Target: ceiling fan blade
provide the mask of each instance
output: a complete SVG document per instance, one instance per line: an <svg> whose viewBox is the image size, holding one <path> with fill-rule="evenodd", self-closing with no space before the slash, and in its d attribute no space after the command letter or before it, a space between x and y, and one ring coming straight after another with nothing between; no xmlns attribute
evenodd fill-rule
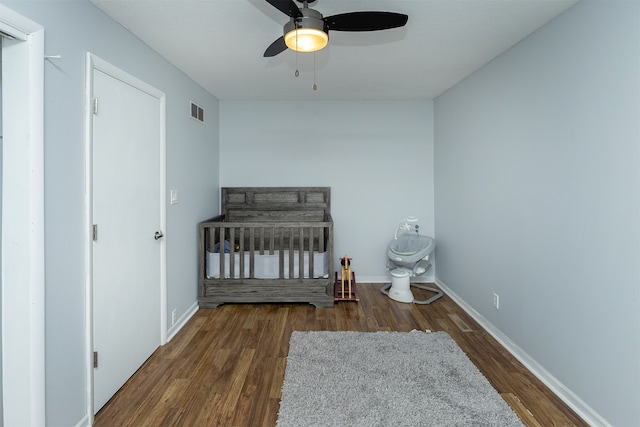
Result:
<svg viewBox="0 0 640 427"><path fill-rule="evenodd" d="M263 56L266 57L272 57L277 55L287 49L287 47L284 40L284 36L281 36L281 37L275 40L265 51Z"/></svg>
<svg viewBox="0 0 640 427"><path fill-rule="evenodd" d="M354 12L334 15L323 18L329 30L344 31L372 31L390 29L404 26L408 19L408 15L391 12L368 11Z"/></svg>
<svg viewBox="0 0 640 427"><path fill-rule="evenodd" d="M296 18L303 17L302 13L297 6L293 0L265 0L270 4L275 7L282 12L291 17Z"/></svg>

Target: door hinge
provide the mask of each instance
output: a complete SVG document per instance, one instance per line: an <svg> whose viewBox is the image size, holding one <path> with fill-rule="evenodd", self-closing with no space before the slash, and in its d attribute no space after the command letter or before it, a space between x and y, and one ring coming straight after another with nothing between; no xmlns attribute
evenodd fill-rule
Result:
<svg viewBox="0 0 640 427"><path fill-rule="evenodd" d="M99 225L95 224L92 227L92 239L93 241L97 241L98 239L98 226Z"/></svg>
<svg viewBox="0 0 640 427"><path fill-rule="evenodd" d="M95 351L93 353L93 366L94 368L98 368L98 353L99 352Z"/></svg>
<svg viewBox="0 0 640 427"><path fill-rule="evenodd" d="M94 97L93 100L92 104L93 114L96 115L98 114L98 97Z"/></svg>

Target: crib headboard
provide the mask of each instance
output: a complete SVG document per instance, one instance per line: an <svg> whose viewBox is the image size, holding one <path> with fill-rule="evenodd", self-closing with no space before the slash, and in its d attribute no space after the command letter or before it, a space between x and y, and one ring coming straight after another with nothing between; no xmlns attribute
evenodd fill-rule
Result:
<svg viewBox="0 0 640 427"><path fill-rule="evenodd" d="M228 222L267 222L330 221L330 187L222 187L221 192L221 203L222 213Z"/></svg>

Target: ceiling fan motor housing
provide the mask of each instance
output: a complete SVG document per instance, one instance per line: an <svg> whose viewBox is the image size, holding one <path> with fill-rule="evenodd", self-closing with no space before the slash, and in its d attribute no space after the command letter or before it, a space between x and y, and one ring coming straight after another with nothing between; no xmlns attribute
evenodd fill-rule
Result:
<svg viewBox="0 0 640 427"><path fill-rule="evenodd" d="M324 39L322 48L328 41L328 31L322 14L314 9L304 8L300 9L301 17L292 18L283 26L285 42L290 49L301 51L309 51L318 50L317 44L317 39L313 47L306 48L304 37L311 37Z"/></svg>

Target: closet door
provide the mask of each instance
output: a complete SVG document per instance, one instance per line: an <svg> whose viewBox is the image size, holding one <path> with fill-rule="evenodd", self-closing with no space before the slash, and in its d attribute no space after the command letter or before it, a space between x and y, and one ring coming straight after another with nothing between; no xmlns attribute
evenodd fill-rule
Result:
<svg viewBox="0 0 640 427"><path fill-rule="evenodd" d="M163 241L156 232L161 233L161 184L161 104L158 98L128 83L98 70L94 70L93 81L94 109L93 120L93 220L94 224L93 263L93 332L94 350L97 354L97 365L94 369L94 413L98 411L144 362L161 343L161 245Z"/></svg>

